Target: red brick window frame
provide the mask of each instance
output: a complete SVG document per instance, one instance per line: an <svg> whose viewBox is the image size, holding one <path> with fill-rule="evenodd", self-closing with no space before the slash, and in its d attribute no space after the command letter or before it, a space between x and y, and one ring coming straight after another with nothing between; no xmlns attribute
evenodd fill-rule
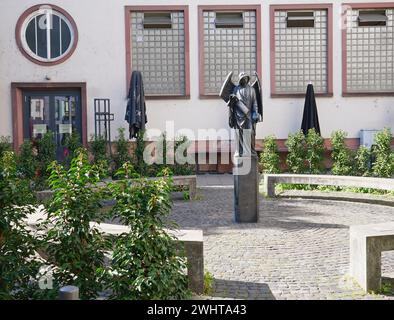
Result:
<svg viewBox="0 0 394 320"><path fill-rule="evenodd" d="M142 13L162 13L183 12L184 34L184 87L184 94L157 94L151 95L146 92L146 98L158 100L165 99L190 99L190 48L189 19L189 7L180 5L148 5L146 6L125 6L125 32L126 40L125 38L126 46L126 91L129 91L130 79L133 67L132 64L132 56L133 52L132 43L132 14L137 12ZM145 84L145 88L147 79L144 78Z"/></svg>
<svg viewBox="0 0 394 320"><path fill-rule="evenodd" d="M60 64L70 58L76 49L78 42L78 38L79 38L77 25L71 15L63 9L55 5L49 4L40 4L29 8L21 15L17 22L15 30L15 36L17 45L22 54L29 60L39 65L46 66L52 66ZM27 23L29 18L38 14L42 14L47 10L54 12L52 13L62 20L63 25L67 25L70 31L70 45L64 53L60 52L58 57L52 58L43 58L37 53L32 52L28 45L25 37L27 36L22 34L22 32L26 32L28 24ZM45 27L47 24L45 18L43 22ZM40 23L36 23L36 29L38 24ZM38 42L37 38L34 42ZM59 43L60 48L63 47ZM48 32L46 36L48 37Z"/></svg>
<svg viewBox="0 0 394 320"><path fill-rule="evenodd" d="M342 55L342 96L394 96L394 74L385 74L391 77L391 89L379 90L374 89L372 90L352 90L349 85L350 77L348 70L349 59L353 56L349 54L348 33L348 15L349 11L358 10L389 9L394 10L394 2L383 2L375 3L369 2L371 3L346 3L342 4ZM391 50L387 50L388 55L391 51L392 54L387 61L392 65L390 69L394 70L394 40L391 36ZM374 51L379 52L382 50L376 48L377 44L374 44ZM368 61L369 66L371 63L370 58L369 56ZM393 26L390 27L393 28L394 24L391 20L390 22ZM372 61L373 66L376 61ZM379 56L379 62L382 57ZM364 70L363 72L368 72L368 70ZM394 16L391 14L392 20ZM390 44L385 43L386 46ZM386 54L384 57L387 58ZM387 66L383 68L386 69ZM380 78L382 75L379 75ZM363 80L365 80L364 76Z"/></svg>
<svg viewBox="0 0 394 320"><path fill-rule="evenodd" d="M275 25L275 14L279 11L300 11L327 10L327 32L326 36L327 46L327 51L326 56L327 56L326 79L326 92L316 92L316 96L327 97L333 97L333 4L296 4L290 5L270 5L270 31L271 35L270 48L271 53L270 64L271 62L270 71L271 95L272 98L295 97L304 97L306 93L302 92L294 92L290 93L282 92L279 93L276 87L276 63L278 59L276 50ZM305 83L305 91L306 89L308 83Z"/></svg>
<svg viewBox="0 0 394 320"><path fill-rule="evenodd" d="M261 70L262 72L261 51L261 5L198 5L198 21L199 43L199 91L201 99L206 99L219 98L219 94L220 88L217 93L207 93L205 89L206 85L205 80L205 58L204 33L204 13L207 12L246 12L255 11L255 25L256 23L255 42L256 49L255 58L256 71L262 79ZM221 75L220 79L216 81L220 87L225 78L226 75ZM241 46L243 39L238 39ZM231 42L227 45L231 46ZM228 70L228 72L236 70ZM237 73L234 78L238 76Z"/></svg>

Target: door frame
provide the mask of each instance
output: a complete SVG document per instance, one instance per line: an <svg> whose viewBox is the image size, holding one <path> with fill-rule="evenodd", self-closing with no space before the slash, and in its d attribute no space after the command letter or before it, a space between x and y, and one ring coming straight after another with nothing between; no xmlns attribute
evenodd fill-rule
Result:
<svg viewBox="0 0 394 320"><path fill-rule="evenodd" d="M72 90L80 92L81 102L81 113L82 117L81 121L82 127L82 142L83 146L87 147L87 87L86 82L68 82L46 83L34 83L15 82L11 83L12 105L13 133L13 147L15 152L19 152L19 147L23 144L24 138L23 129L23 109L24 105L23 96L23 91L47 91Z"/></svg>

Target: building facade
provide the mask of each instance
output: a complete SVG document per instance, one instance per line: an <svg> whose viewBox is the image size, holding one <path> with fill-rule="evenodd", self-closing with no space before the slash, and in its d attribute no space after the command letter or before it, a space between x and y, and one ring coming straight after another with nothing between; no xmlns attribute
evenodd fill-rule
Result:
<svg viewBox="0 0 394 320"><path fill-rule="evenodd" d="M128 126L124 119L131 70L139 70L143 74L147 99L148 130L173 132L177 135L185 134L195 142L194 152L206 153L226 150L230 153L231 130L228 125L228 111L217 95L228 71L258 73L262 83L264 111L264 121L257 126L257 140L260 146L265 136L273 134L283 143L289 134L300 129L306 88L309 82L315 86L322 136L328 140L332 131L341 129L348 132L349 144L358 145L361 130L378 130L388 127L394 130L394 1L339 1L271 0L267 1L205 0L192 1L56 0L44 3L34 0L0 0L0 135L11 136L16 149L26 139L53 130L59 140L72 129L78 130L86 144L95 127L94 99L103 98L110 99L114 120L112 124L112 137L116 137L116 128Z"/></svg>

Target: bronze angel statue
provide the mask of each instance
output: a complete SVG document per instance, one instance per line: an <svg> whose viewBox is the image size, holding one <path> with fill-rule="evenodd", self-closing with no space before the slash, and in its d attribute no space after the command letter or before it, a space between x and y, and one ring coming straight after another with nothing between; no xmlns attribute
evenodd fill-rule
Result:
<svg viewBox="0 0 394 320"><path fill-rule="evenodd" d="M255 73L256 80L250 85L250 76L244 72L239 73L239 84L235 85L232 81L233 72L231 72L227 75L220 92L220 97L226 102L229 109L229 126L236 130L236 135L237 141L236 146L237 150L235 155L240 157L245 156L256 155L255 144L256 124L263 121L263 110L261 84L257 73Z"/></svg>

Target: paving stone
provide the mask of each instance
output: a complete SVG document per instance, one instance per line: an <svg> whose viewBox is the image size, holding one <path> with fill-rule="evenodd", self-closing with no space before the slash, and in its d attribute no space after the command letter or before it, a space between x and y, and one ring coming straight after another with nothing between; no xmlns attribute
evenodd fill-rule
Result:
<svg viewBox="0 0 394 320"><path fill-rule="evenodd" d="M198 200L192 201L175 200L170 218L178 223L181 228L204 229L204 251L205 267L215 277L215 289L213 295L224 298L293 299L394 299L389 296L364 294L359 287L350 285L351 281L346 280L349 267L349 225L394 222L394 207L373 204L298 198L260 199L260 218L258 224L234 224L233 219L233 192L231 175L198 175ZM385 276L394 275L394 252L385 252L382 256L382 272Z"/></svg>

